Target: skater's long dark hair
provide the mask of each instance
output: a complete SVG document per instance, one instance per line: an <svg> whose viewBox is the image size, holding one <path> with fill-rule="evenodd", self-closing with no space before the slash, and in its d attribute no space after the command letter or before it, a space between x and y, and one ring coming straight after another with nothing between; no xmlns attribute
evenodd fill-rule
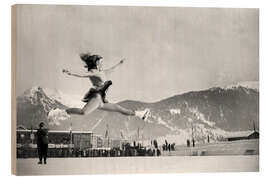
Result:
<svg viewBox="0 0 270 180"><path fill-rule="evenodd" d="M93 69L97 69L97 61L101 59L102 59L102 57L98 55L91 55L91 53L81 53L80 56L81 60L86 64L85 66L88 70L89 71Z"/></svg>

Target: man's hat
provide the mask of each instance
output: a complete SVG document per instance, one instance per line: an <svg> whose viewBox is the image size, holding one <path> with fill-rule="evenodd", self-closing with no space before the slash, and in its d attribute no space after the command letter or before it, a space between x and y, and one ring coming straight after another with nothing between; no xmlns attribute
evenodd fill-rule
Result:
<svg viewBox="0 0 270 180"><path fill-rule="evenodd" d="M39 127L44 127L45 123L44 122L40 122Z"/></svg>

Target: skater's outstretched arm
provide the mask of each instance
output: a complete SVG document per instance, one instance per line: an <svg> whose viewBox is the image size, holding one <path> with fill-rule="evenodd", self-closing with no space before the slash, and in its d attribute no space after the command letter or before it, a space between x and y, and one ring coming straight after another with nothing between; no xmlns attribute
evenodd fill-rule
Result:
<svg viewBox="0 0 270 180"><path fill-rule="evenodd" d="M107 74L111 74L116 68L122 64L123 64L125 59L121 59L123 60L120 60L120 62L108 69L102 70Z"/></svg>
<svg viewBox="0 0 270 180"><path fill-rule="evenodd" d="M68 70L64 69L63 70L62 72L67 74L68 75L76 77L85 78L87 78L91 76L99 74L97 73L99 72L94 72L90 71L83 73L72 73Z"/></svg>

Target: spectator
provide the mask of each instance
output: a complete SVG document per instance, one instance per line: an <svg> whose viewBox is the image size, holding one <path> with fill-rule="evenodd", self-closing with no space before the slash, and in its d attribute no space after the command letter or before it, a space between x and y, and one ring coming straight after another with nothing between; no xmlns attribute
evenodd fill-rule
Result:
<svg viewBox="0 0 270 180"><path fill-rule="evenodd" d="M157 149L158 148L158 144L156 140L154 140L153 143L155 148Z"/></svg>
<svg viewBox="0 0 270 180"><path fill-rule="evenodd" d="M172 143L171 146L171 150L174 151L175 151L175 143Z"/></svg>
<svg viewBox="0 0 270 180"><path fill-rule="evenodd" d="M195 141L196 140L192 139L192 144L194 148L195 146Z"/></svg>
<svg viewBox="0 0 270 180"><path fill-rule="evenodd" d="M158 148L157 150L157 156L160 156L161 154L160 150Z"/></svg>
<svg viewBox="0 0 270 180"><path fill-rule="evenodd" d="M166 149L165 150L166 146L164 143L162 146L162 150L165 151Z"/></svg>
<svg viewBox="0 0 270 180"><path fill-rule="evenodd" d="M165 141L165 149L167 152L168 148L168 143L166 139Z"/></svg>
<svg viewBox="0 0 270 180"><path fill-rule="evenodd" d="M187 147L190 147L190 141L191 140L187 139Z"/></svg>
<svg viewBox="0 0 270 180"><path fill-rule="evenodd" d="M39 125L39 129L37 131L37 145L39 160L38 164L42 164L42 159L44 159L44 164L48 163L47 162L46 159L47 159L48 143L49 142L48 139L48 132L44 127L45 125L42 121Z"/></svg>

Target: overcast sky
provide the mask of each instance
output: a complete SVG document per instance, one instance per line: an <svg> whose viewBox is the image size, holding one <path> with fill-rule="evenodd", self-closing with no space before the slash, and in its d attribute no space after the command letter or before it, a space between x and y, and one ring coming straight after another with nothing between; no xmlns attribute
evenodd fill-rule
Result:
<svg viewBox="0 0 270 180"><path fill-rule="evenodd" d="M128 99L152 102L174 95L190 91L205 89L215 86L222 86L244 81L259 81L259 9L235 9L181 8L127 7L69 6L28 6L24 5L17 7L17 54L16 89L18 95L30 87L37 85L61 91L73 95L83 95L91 86L89 80L66 76L61 73L62 68L66 68L76 72L83 72L85 69L79 57L79 53L88 51L103 56L105 68L114 65L122 58L126 58L126 62L109 78L113 81L113 86L109 89L108 98L112 101L119 101Z"/></svg>

